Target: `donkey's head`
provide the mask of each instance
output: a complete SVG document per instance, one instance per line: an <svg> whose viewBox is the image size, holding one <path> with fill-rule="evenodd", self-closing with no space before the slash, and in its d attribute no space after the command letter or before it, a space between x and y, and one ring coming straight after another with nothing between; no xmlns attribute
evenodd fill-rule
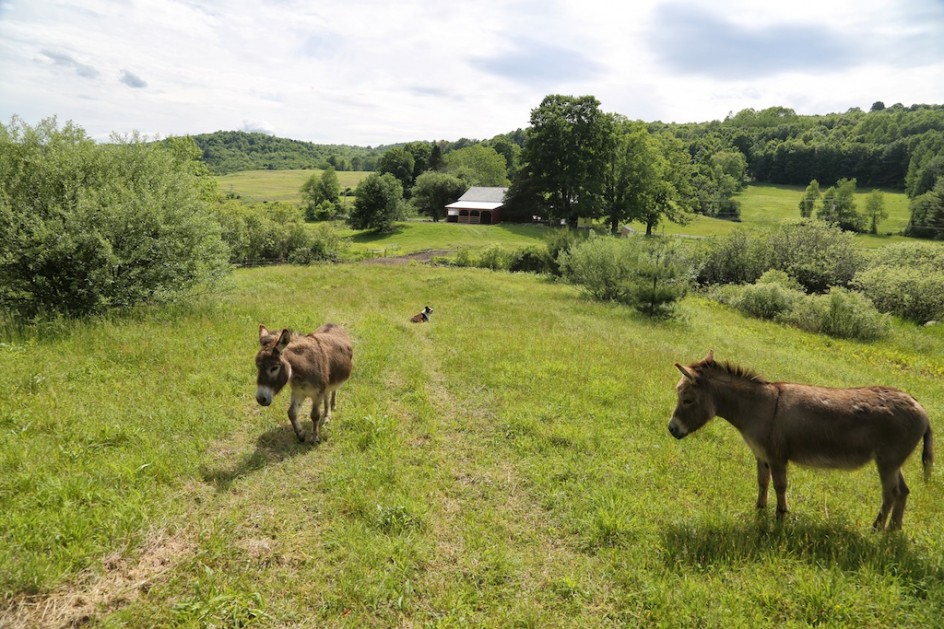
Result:
<svg viewBox="0 0 944 629"><path fill-rule="evenodd" d="M668 425L668 430L676 439L680 439L700 428L716 415L714 400L707 389L707 383L699 368L714 362L713 351L709 351L707 356L700 363L686 367L676 363L675 367L683 374L676 387L678 399L676 408Z"/></svg>
<svg viewBox="0 0 944 629"><path fill-rule="evenodd" d="M259 334L260 348L255 358L257 369L257 385L256 400L262 407L271 404L273 398L288 382L291 375L291 366L283 356L283 352L291 338L291 331L286 329L271 333L264 325L260 325Z"/></svg>

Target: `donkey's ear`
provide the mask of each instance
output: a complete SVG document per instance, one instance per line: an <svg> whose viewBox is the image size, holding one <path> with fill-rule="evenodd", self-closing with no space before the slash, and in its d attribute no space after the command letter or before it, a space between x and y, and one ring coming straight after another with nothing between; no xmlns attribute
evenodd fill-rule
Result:
<svg viewBox="0 0 944 629"><path fill-rule="evenodd" d="M259 329L259 338L260 344L264 345L270 334L269 330L268 330L264 324L260 324Z"/></svg>
<svg viewBox="0 0 944 629"><path fill-rule="evenodd" d="M281 334L277 343L276 342L275 351L277 353L281 353L289 343L291 339L292 332L288 329L284 329Z"/></svg>
<svg viewBox="0 0 944 629"><path fill-rule="evenodd" d="M709 350L706 356L703 361L703 362L708 363L714 362L714 358L713 349L709 349Z"/></svg>
<svg viewBox="0 0 944 629"><path fill-rule="evenodd" d="M693 382L697 379L695 376L690 370L678 363L675 363L675 367L688 379Z"/></svg>

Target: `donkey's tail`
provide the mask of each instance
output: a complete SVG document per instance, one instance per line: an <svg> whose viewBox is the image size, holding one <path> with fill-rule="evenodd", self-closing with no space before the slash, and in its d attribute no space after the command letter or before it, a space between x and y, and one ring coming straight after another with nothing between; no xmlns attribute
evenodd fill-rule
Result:
<svg viewBox="0 0 944 629"><path fill-rule="evenodd" d="M933 466L933 439L931 427L929 425L923 437L922 461L924 470L924 477L926 481L930 480Z"/></svg>

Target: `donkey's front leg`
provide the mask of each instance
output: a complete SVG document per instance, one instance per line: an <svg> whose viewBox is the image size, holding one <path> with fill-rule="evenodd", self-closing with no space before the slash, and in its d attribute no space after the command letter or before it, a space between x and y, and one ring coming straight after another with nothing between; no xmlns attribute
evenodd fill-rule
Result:
<svg viewBox="0 0 944 629"><path fill-rule="evenodd" d="M771 474L770 468L766 462L758 458L757 461L757 472L758 494L756 505L756 509L765 509L767 504L768 492Z"/></svg>
<svg viewBox="0 0 944 629"><path fill-rule="evenodd" d="M776 517L781 520L788 511L786 496L787 486L787 465L785 461L783 462L769 462L769 469L772 476L777 499Z"/></svg>
<svg viewBox="0 0 944 629"><path fill-rule="evenodd" d="M304 433L299 424L297 418L298 410L302 403L304 398L298 398L293 393L288 411L288 416L297 437L300 441L304 442L305 438Z"/></svg>

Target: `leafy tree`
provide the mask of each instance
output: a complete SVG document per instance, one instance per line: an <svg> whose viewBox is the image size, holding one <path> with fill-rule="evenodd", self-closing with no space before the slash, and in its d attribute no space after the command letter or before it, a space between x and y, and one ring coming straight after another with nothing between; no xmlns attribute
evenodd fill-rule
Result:
<svg viewBox="0 0 944 629"><path fill-rule="evenodd" d="M820 199L822 195L819 183L816 179L813 179L808 186L799 204L800 214L802 218L808 218L812 217L816 202Z"/></svg>
<svg viewBox="0 0 944 629"><path fill-rule="evenodd" d="M908 236L939 239L944 238L944 177L940 177L933 189L914 198L910 204L911 217L905 232Z"/></svg>
<svg viewBox="0 0 944 629"><path fill-rule="evenodd" d="M340 211L340 194L341 190L336 171L332 168L328 168L321 173L313 173L303 185L301 191L305 207L305 216L308 221L323 220L329 220L335 218Z"/></svg>
<svg viewBox="0 0 944 629"><path fill-rule="evenodd" d="M820 220L845 230L859 232L863 231L865 224L865 218L857 211L854 197L856 189L856 179L840 179L835 186L828 189L823 195L822 202L818 211L817 216Z"/></svg>
<svg viewBox="0 0 944 629"><path fill-rule="evenodd" d="M522 155L527 173L522 175L530 178L533 186L543 195L550 219L562 219L575 228L579 217L595 218L601 214L604 176L611 135L607 118L600 109L600 102L592 96L576 97L550 94L531 113L531 125Z"/></svg>
<svg viewBox="0 0 944 629"><path fill-rule="evenodd" d="M503 187L508 185L506 159L492 148L481 144L474 144L449 153L444 158L446 171L464 181L470 186L496 186Z"/></svg>
<svg viewBox="0 0 944 629"><path fill-rule="evenodd" d="M459 178L450 174L430 171L420 175L417 179L413 191L413 203L420 213L430 216L437 223L445 214L445 206L458 200L467 189L466 184Z"/></svg>
<svg viewBox="0 0 944 629"><path fill-rule="evenodd" d="M9 125L0 125L0 305L24 318L59 313L76 317L103 312L109 308L177 300L194 290L212 287L229 271L226 248L220 237L220 227L210 212L210 203L219 193L192 140L180 137L165 143L147 143L137 136L112 138L111 144L98 145L71 122L60 128L55 119L45 119L33 128L15 116Z"/></svg>
<svg viewBox="0 0 944 629"><path fill-rule="evenodd" d="M613 139L604 174L604 202L611 233L618 234L620 223L645 215L646 210L656 207L658 197L664 186L664 175L669 165L659 150L659 145L650 134L643 123L630 121L621 116L614 115L612 119Z"/></svg>
<svg viewBox="0 0 944 629"><path fill-rule="evenodd" d="M353 210L347 220L352 229L377 231L379 232L391 230L395 221L400 217L400 207L403 197L403 186L391 173L372 173L359 183L355 192L355 201Z"/></svg>
<svg viewBox="0 0 944 629"><path fill-rule="evenodd" d="M690 219L692 206L695 196L691 183L692 171L689 155L681 141L665 132L653 136L656 141L659 153L664 158L664 166L660 166L660 177L655 180L655 185L647 202L635 206L630 214L632 218L646 224L646 235L652 235L653 229L664 219L680 224L686 224Z"/></svg>
<svg viewBox="0 0 944 629"><path fill-rule="evenodd" d="M412 154L405 147L396 147L386 151L380 158L378 163L377 172L380 174L388 173L394 176L400 183L404 194L408 196L414 181L414 172L415 160Z"/></svg>
<svg viewBox="0 0 944 629"><path fill-rule="evenodd" d="M431 159L433 147L432 143L421 141L416 141L405 144L404 149L413 156L414 162L412 179L414 183L419 175L431 169Z"/></svg>
<svg viewBox="0 0 944 629"><path fill-rule="evenodd" d="M510 178L516 172L520 159L522 147L506 136L497 136L489 142L490 146L505 159L506 165L506 172Z"/></svg>
<svg viewBox="0 0 944 629"><path fill-rule="evenodd" d="M888 212L885 205L885 201L883 193L877 189L873 189L867 197L864 216L870 227L870 233L877 234L877 227L879 222L888 218Z"/></svg>

